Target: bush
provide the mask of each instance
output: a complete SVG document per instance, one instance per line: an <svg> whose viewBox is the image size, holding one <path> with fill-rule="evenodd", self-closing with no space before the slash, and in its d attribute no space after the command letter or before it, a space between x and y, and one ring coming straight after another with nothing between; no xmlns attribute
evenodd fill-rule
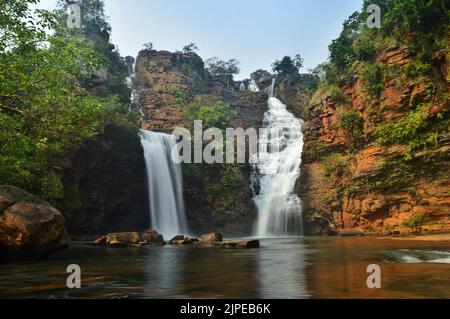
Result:
<svg viewBox="0 0 450 319"><path fill-rule="evenodd" d="M202 120L204 128L218 127L216 128L224 129L232 127L232 121L235 115L229 105L222 101L218 101L211 103L206 102L202 101L202 99L198 97L195 102L190 104L184 108L184 117L185 121L187 121L189 125L193 125L193 121L198 120Z"/></svg>
<svg viewBox="0 0 450 319"><path fill-rule="evenodd" d="M323 162L323 172L325 177L334 177L335 180L343 176L344 174L347 170L347 162L344 156L340 153L331 153Z"/></svg>
<svg viewBox="0 0 450 319"><path fill-rule="evenodd" d="M355 150L358 149L363 145L364 141L364 121L363 119L356 110L352 110L340 114L339 127L345 131L346 136L349 141L351 150Z"/></svg>
<svg viewBox="0 0 450 319"><path fill-rule="evenodd" d="M422 214L415 213L412 217L402 223L402 226L409 228L416 233L419 232L419 228L424 224L426 220L424 215Z"/></svg>

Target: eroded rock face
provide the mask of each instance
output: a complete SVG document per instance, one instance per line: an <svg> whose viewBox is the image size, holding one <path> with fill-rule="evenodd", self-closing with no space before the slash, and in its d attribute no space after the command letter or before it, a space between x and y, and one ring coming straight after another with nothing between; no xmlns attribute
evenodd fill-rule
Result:
<svg viewBox="0 0 450 319"><path fill-rule="evenodd" d="M21 259L30 259L46 257L60 250L67 248L70 244L70 240L65 225L65 221L63 215L57 210L44 201L35 196L30 194L23 190L12 186L0 186L0 260Z"/></svg>
<svg viewBox="0 0 450 319"><path fill-rule="evenodd" d="M436 93L437 89L449 89L448 80L448 53L444 53L432 60L434 77L409 77L404 75L404 68L412 61L405 48L392 46L379 53L376 61L384 68L398 71L390 73L383 81L383 87L376 102L367 97L367 81L361 77L356 77L349 81L338 85L343 99L339 101L324 87L318 90L309 102L294 88L280 88L279 95L299 117L308 117L303 127L304 139L303 160L300 179L295 188L303 202L304 225L306 234L336 234L343 231L358 233L405 233L413 231L403 226L404 222L417 214L422 214L428 222L422 228L429 230L450 231L450 183L448 178L450 141L447 133L440 134L438 146L416 153L410 161L405 161L406 145L380 145L375 142L373 134L377 127L386 123L394 123L412 111L412 107L425 104L429 106L429 117L435 117L432 121L450 116L448 107ZM363 121L363 145L352 153L349 147L350 142L345 130L339 125L342 114L351 110L356 111ZM333 153L343 154L342 160L346 167L341 174L328 176L324 174L327 165L325 159Z"/></svg>
<svg viewBox="0 0 450 319"><path fill-rule="evenodd" d="M267 102L267 94L260 92L239 91L231 81L218 78L214 79L205 69L203 62L199 56L194 53L184 54L180 52L171 53L166 51L144 50L139 53L136 63L137 88L140 98L140 105L145 115L141 128L150 130L171 133L175 127L189 127L183 120L183 105L179 104L181 95L185 103L189 103L200 97L203 104L210 104L220 101L227 103L234 112L233 127L246 129L251 127L257 129L262 126L263 116L268 107ZM187 174L188 165L183 165L185 201L189 229L196 233L206 233L212 228L228 235L248 235L251 231L256 215L256 211L253 203L249 180L251 167L244 164L238 166L240 181L234 187L233 204L224 208L220 201L220 197L227 194L209 195L208 190L209 186L203 181L208 180L212 183L220 179L225 169L220 165L196 165L195 169L200 170L195 174Z"/></svg>

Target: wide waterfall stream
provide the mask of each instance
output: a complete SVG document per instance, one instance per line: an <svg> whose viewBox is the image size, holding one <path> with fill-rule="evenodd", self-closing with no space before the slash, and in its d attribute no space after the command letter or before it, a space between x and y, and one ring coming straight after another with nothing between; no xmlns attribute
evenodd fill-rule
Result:
<svg viewBox="0 0 450 319"><path fill-rule="evenodd" d="M302 235L302 207L300 198L294 192L295 185L300 174L301 157L303 146L302 121L294 116L280 100L275 97L275 80L270 87L265 90L269 94L268 105L269 109L264 116L263 124L266 129L259 137L259 147L258 162L253 166L252 183L255 195L253 199L258 209L258 218L255 228L255 235L259 237L272 237L292 235ZM259 192L255 189L259 188Z"/></svg>
<svg viewBox="0 0 450 319"><path fill-rule="evenodd" d="M180 164L175 164L171 156L171 151L176 142L173 135L142 130L141 133L141 142L144 150L144 154L148 178L148 187L151 216L151 227L168 238L181 234L186 234L187 230L186 218L183 199L182 184L182 172Z"/></svg>

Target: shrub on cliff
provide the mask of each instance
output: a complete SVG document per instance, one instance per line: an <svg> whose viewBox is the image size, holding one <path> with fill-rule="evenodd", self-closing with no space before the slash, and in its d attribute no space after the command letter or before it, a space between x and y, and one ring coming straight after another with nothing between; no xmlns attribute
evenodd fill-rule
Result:
<svg viewBox="0 0 450 319"><path fill-rule="evenodd" d="M402 226L409 228L413 231L417 233L422 225L426 222L426 219L424 215L423 214L415 213L409 219L405 220L402 224Z"/></svg>

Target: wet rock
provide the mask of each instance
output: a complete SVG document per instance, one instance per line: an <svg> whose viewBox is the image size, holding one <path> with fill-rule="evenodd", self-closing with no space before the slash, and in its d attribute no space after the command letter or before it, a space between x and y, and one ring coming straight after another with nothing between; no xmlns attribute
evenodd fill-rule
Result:
<svg viewBox="0 0 450 319"><path fill-rule="evenodd" d="M35 196L19 188L11 186L0 186L0 259L5 260L42 258L50 255L57 251L67 248L70 244L70 240L65 227L65 219L61 213L46 202Z"/></svg>
<svg viewBox="0 0 450 319"><path fill-rule="evenodd" d="M128 246L132 244L138 244L141 240L142 242L140 233L136 232L124 232L122 233L109 233L107 236L107 245L110 247L117 247Z"/></svg>
<svg viewBox="0 0 450 319"><path fill-rule="evenodd" d="M165 245L164 239L163 236L156 231L154 230L149 230L143 234L143 242L150 245L158 245L160 246Z"/></svg>
<svg viewBox="0 0 450 319"><path fill-rule="evenodd" d="M186 237L182 235L177 235L179 236L176 236L169 241L169 244L174 245L188 245L197 243L200 241L196 238L192 238Z"/></svg>
<svg viewBox="0 0 450 319"><path fill-rule="evenodd" d="M221 248L246 249L260 248L260 245L259 240L241 240L239 241L228 241L216 243L212 244L216 247Z"/></svg>
<svg viewBox="0 0 450 319"><path fill-rule="evenodd" d="M207 242L211 243L216 242L221 242L223 241L223 237L221 233L217 232L212 232L214 233L210 233L202 235L200 239L203 242Z"/></svg>
<svg viewBox="0 0 450 319"><path fill-rule="evenodd" d="M107 238L109 237L105 236L101 236L103 237L98 238L95 240L94 240L92 244L95 246L106 246L107 244Z"/></svg>
<svg viewBox="0 0 450 319"><path fill-rule="evenodd" d="M124 248L129 246L130 245L124 242L120 242L116 240L113 240L108 243L108 245L109 247L114 248Z"/></svg>
<svg viewBox="0 0 450 319"><path fill-rule="evenodd" d="M185 239L184 235L176 235L176 236L172 238L169 242L169 244L176 244L176 243Z"/></svg>

